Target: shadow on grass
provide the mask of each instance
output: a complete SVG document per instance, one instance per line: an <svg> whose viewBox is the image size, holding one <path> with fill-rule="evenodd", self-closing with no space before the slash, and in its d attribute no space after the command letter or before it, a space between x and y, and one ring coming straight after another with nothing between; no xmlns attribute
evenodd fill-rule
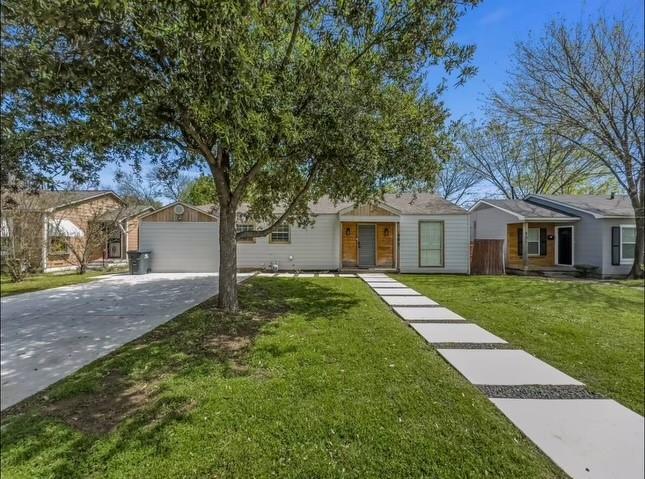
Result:
<svg viewBox="0 0 645 479"><path fill-rule="evenodd" d="M360 302L354 296L326 286L322 282L297 279L270 279L256 278L240 288L241 311L235 314L225 313L217 309L215 299L208 300L111 354L85 367L66 379L2 413L2 445L13 461L23 462L45 455L52 464L51 475L70 477L80 474L74 466L82 455L88 453L95 442L106 435L118 431L107 449L101 448L102 461L122 450L133 440L159 449L157 453L164 454L157 435L167 426L186 420L196 406L194 398L174 392L170 381L197 381L207 377L228 380L253 374L253 379L262 380L262 371L249 371L246 359L258 334L275 334L276 320L286 314L296 314L307 320L333 319ZM264 351L276 356L293 352L292 346ZM60 427L60 421L72 429Z"/></svg>

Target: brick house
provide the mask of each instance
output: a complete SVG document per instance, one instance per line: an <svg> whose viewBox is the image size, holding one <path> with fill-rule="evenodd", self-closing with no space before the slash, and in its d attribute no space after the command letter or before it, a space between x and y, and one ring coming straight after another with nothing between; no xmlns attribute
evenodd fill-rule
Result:
<svg viewBox="0 0 645 479"><path fill-rule="evenodd" d="M3 250L9 242L21 235L37 236L29 263L29 268L47 272L74 268L80 265L77 256L71 251L85 248L85 254L90 264L112 264L125 263L127 259L126 251L137 249L139 240L139 216L154 209L150 206L129 206L115 193L109 190L85 190L81 191L41 191L35 194L19 193L15 194L7 193L2 196L2 224ZM26 217L33 226L21 228L20 222L25 223ZM90 243L89 235L93 235L97 239ZM96 235L97 228L102 228L100 235Z"/></svg>

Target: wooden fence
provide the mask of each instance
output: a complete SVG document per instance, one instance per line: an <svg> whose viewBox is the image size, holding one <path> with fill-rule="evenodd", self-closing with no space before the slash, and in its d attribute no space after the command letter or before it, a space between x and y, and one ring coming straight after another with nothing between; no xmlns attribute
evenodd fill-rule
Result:
<svg viewBox="0 0 645 479"><path fill-rule="evenodd" d="M504 274L504 240L485 240L479 239L474 241L472 245L471 268L471 274L482 274L491 275Z"/></svg>

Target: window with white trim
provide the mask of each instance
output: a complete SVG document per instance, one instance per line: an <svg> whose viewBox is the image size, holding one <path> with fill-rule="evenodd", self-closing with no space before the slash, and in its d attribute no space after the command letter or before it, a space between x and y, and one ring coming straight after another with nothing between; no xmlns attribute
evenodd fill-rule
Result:
<svg viewBox="0 0 645 479"><path fill-rule="evenodd" d="M419 224L419 267L443 267L443 226L443 222L439 221L421 221Z"/></svg>
<svg viewBox="0 0 645 479"><path fill-rule="evenodd" d="M540 247L540 228L528 228L528 256L538 256L541 254Z"/></svg>
<svg viewBox="0 0 645 479"><path fill-rule="evenodd" d="M636 240L636 230L635 226L627 225L621 225L620 258L622 263L629 263L633 262L635 254Z"/></svg>
<svg viewBox="0 0 645 479"><path fill-rule="evenodd" d="M280 225L273 229L270 235L270 243L290 243L290 230L289 225Z"/></svg>
<svg viewBox="0 0 645 479"><path fill-rule="evenodd" d="M237 224L236 227L237 232L254 231L254 225L252 224ZM255 243L255 238L245 238L247 239L242 239L238 240L238 242L245 243Z"/></svg>

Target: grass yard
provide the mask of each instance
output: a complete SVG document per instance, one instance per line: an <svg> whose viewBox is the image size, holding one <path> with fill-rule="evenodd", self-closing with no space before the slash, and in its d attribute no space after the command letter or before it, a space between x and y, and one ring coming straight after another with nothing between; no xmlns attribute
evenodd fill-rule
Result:
<svg viewBox="0 0 645 479"><path fill-rule="evenodd" d="M17 283L12 283L9 277L5 275L0 276L0 296L3 297L18 294L43 290L63 286L84 283L94 280L96 276L103 275L116 271L89 271L82 275L77 273L55 274L51 273L43 274L31 275L21 282Z"/></svg>
<svg viewBox="0 0 645 479"><path fill-rule="evenodd" d="M565 476L503 417L488 400L455 372L358 279L252 279L241 288L242 313L228 316L217 312L207 302L87 367L3 416L1 461L3 479L41 477L79 478L280 477L298 478L387 477L461 478L465 477L548 478Z"/></svg>
<svg viewBox="0 0 645 479"><path fill-rule="evenodd" d="M513 345L529 352L588 385L589 389L614 399L642 415L644 411L644 294L642 289L616 283L557 280L510 276L394 275L397 279L508 341Z"/></svg>

